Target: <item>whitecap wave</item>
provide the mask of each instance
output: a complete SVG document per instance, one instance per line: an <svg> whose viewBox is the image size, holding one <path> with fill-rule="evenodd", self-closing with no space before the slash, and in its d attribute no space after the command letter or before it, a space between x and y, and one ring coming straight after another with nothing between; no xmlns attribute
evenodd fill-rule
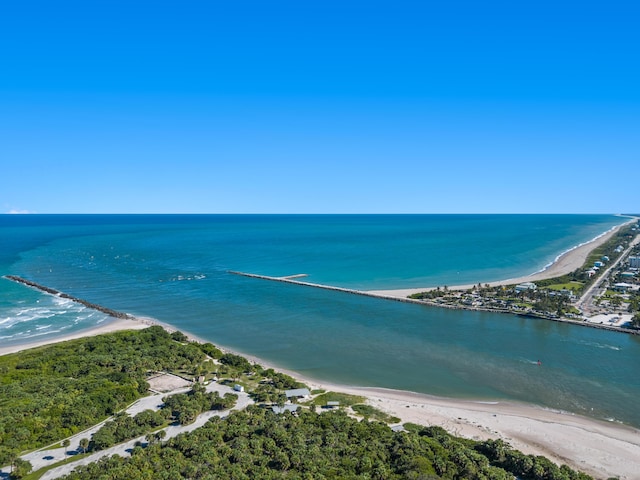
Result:
<svg viewBox="0 0 640 480"><path fill-rule="evenodd" d="M169 281L186 281L199 280L206 279L206 275L205 274L197 273L198 274L184 275L178 275L170 278Z"/></svg>
<svg viewBox="0 0 640 480"><path fill-rule="evenodd" d="M103 320L109 316L67 299L61 299L57 297L49 297L36 300L27 306L22 302L15 302L13 306L0 311L0 342L5 343L27 342L36 337L53 335L83 326L89 326Z"/></svg>

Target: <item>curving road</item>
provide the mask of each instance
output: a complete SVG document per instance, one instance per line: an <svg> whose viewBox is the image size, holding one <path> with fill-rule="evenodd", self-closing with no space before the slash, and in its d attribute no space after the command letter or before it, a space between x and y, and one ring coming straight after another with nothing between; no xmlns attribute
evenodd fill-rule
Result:
<svg viewBox="0 0 640 480"><path fill-rule="evenodd" d="M71 444L66 448L42 449L20 456L31 463L34 471L52 465L69 458L81 451L79 443L82 438L90 438L109 418L102 422L69 438ZM182 433L189 432L204 425L211 417L218 416L224 419L231 411L244 409L250 404L254 403L246 392L235 392L232 388L213 382L206 386L206 392L216 391L222 396L227 393L233 393L238 395L238 401L232 409L223 411L207 411L198 416L193 423L186 425L171 425L165 428L166 434L165 439L169 439ZM137 442L147 443L144 435L108 449L96 452L77 461L54 468L45 473L40 479L45 480L58 478L69 473L78 466L94 462L103 457L117 454L121 456L128 455ZM156 394L139 399L124 411L131 416L148 409L156 411L160 409L163 403L161 398L189 391L192 387L187 387L160 394ZM0 470L0 478L8 478L10 467L6 467Z"/></svg>

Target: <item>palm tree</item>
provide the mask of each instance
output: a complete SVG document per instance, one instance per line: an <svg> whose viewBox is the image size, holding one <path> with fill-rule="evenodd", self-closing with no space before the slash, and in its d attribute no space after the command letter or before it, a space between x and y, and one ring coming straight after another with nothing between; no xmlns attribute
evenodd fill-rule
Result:
<svg viewBox="0 0 640 480"><path fill-rule="evenodd" d="M79 442L79 446L82 450L85 454L89 445L89 440L86 438L82 438Z"/></svg>
<svg viewBox="0 0 640 480"><path fill-rule="evenodd" d="M63 440L62 444L65 449L65 456L66 456L68 452L68 448L70 444L70 440L68 438Z"/></svg>
<svg viewBox="0 0 640 480"><path fill-rule="evenodd" d="M16 451L12 450L7 454L7 459L9 462L11 468L11 472L9 473L13 473L13 471L16 461L19 457L18 453Z"/></svg>

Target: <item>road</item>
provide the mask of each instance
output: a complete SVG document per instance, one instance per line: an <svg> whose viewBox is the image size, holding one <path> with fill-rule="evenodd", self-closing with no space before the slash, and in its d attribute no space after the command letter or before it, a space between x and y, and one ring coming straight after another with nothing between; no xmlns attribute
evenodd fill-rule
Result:
<svg viewBox="0 0 640 480"><path fill-rule="evenodd" d="M90 439L92 434L99 430L108 419L92 427L69 438L70 444L68 448L41 449L22 456L21 458L31 462L34 471L67 459L81 451L79 443L82 438ZM165 439L174 437L181 433L189 432L204 425L209 419L215 416L225 417L233 410L240 410L245 408L254 401L244 392L235 392L232 388L213 382L206 386L207 392L217 391L222 397L225 393L233 393L239 396L237 403L232 409L224 411L208 411L198 416L194 422L188 425L171 425L163 429L167 432ZM146 443L144 435L129 441L84 457L76 462L69 463L50 470L43 475L41 479L54 479L70 473L75 467L93 462L105 456L117 455L124 456L128 455L138 441ZM156 394L142 398L130 405L124 412L132 416L148 409L156 411L160 409L163 403L162 398L168 396L189 391L191 387L187 387L160 394ZM11 467L6 467L0 470L0 478L7 478Z"/></svg>
<svg viewBox="0 0 640 480"><path fill-rule="evenodd" d="M585 315L592 312L591 308L594 297L600 295L603 283L609 278L610 272L623 261L627 259L634 246L640 242L640 235L636 235L636 237L632 240L627 248L607 269L583 294L576 304L576 307Z"/></svg>

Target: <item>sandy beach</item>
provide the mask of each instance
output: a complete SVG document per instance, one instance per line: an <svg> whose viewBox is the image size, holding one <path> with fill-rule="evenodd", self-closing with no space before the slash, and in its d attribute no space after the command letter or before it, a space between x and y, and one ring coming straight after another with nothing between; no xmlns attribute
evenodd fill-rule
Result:
<svg viewBox="0 0 640 480"><path fill-rule="evenodd" d="M28 343L8 346L0 346L0 356L18 352L24 350L41 346L80 338L123 330L136 330L143 329L156 323L147 319L119 319L113 318L104 321L104 323L94 327L81 330L63 336L51 337L45 338L41 340Z"/></svg>
<svg viewBox="0 0 640 480"><path fill-rule="evenodd" d="M476 440L502 439L516 449L528 454L545 456L559 465L566 464L599 480L617 476L620 480L639 480L640 473L640 430L620 423L601 421L565 412L555 411L532 405L504 401L490 402L439 397L413 392L371 387L345 386L312 379L249 355L239 353L254 363L285 373L304 383L312 389L321 389L366 397L368 404L400 419L402 424L409 422L428 426L433 425L442 427L454 435Z"/></svg>
<svg viewBox="0 0 640 480"><path fill-rule="evenodd" d="M640 479L640 430L613 423L607 423L566 413L555 412L532 406L501 402L489 403L439 398L413 393L371 388L358 388L323 385L327 389L366 396L369 404L402 419L402 423L409 422L425 425L437 425L458 436L479 440L492 438L504 440L514 448L528 454L543 455L559 464L565 464L595 477L604 479L614 476L624 479Z"/></svg>

